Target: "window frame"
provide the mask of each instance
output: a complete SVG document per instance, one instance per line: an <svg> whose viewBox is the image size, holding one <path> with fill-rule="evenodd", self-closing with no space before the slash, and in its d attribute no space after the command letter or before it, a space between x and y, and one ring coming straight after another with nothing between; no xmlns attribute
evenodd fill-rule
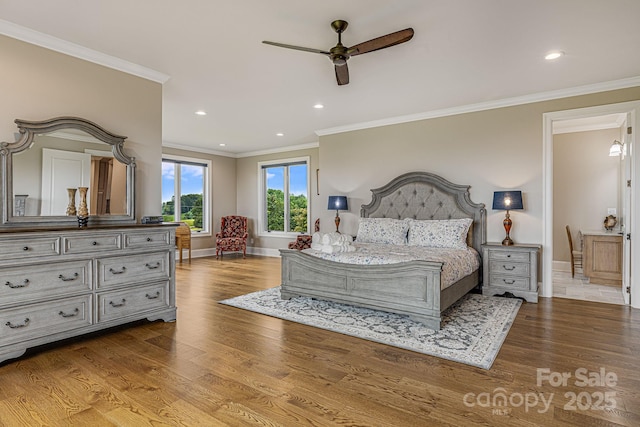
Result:
<svg viewBox="0 0 640 427"><path fill-rule="evenodd" d="M258 225L257 236L262 237L268 237L285 238L290 239L301 234L309 234L311 227L310 221L311 215L311 193L310 156L299 157L257 162L258 174ZM267 188L266 171L268 167L283 166L286 168L285 177L285 224L288 229L289 223L288 219L289 195L289 166L294 166L302 163L306 164L307 170L307 229L305 232L283 231L270 231L266 230L266 226L267 222L266 217L267 212L266 199Z"/></svg>
<svg viewBox="0 0 640 427"><path fill-rule="evenodd" d="M162 162L168 161L169 162L173 161L174 165L187 164L206 165L203 181L203 226L207 225L203 231L195 231L191 230L191 237L211 237L213 234L211 217L212 207L211 184L210 186L211 176L212 161L208 159L167 154L162 154ZM181 168L176 168L176 174L174 177L174 196L179 200L182 195L181 188ZM180 203L178 200L174 208L174 210L179 212ZM175 222L180 222L181 218L175 219L175 212L174 217ZM179 192L180 197L177 196Z"/></svg>

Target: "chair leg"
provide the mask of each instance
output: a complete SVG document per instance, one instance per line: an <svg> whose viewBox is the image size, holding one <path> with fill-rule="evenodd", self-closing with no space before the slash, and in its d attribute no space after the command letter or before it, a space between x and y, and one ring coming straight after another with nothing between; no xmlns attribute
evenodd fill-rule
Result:
<svg viewBox="0 0 640 427"><path fill-rule="evenodd" d="M191 246L189 246L189 252L188 256L189 258L189 262L191 262Z"/></svg>
<svg viewBox="0 0 640 427"><path fill-rule="evenodd" d="M220 250L216 249L216 259L219 259L219 251Z"/></svg>
<svg viewBox="0 0 640 427"><path fill-rule="evenodd" d="M576 277L575 276L575 265L573 259L571 261L571 270L572 278Z"/></svg>

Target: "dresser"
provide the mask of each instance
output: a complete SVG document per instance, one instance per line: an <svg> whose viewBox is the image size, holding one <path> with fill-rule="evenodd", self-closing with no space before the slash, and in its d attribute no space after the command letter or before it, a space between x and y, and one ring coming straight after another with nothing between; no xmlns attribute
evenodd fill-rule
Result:
<svg viewBox="0 0 640 427"><path fill-rule="evenodd" d="M500 243L488 243L482 245L483 259L483 295L501 295L508 292L518 297L524 298L529 302L538 302L538 280L537 279L540 245L520 244L509 246L504 246Z"/></svg>
<svg viewBox="0 0 640 427"><path fill-rule="evenodd" d="M131 225L97 227L81 229L71 228L44 228L36 230L16 229L0 230L0 361L21 356L28 348L142 319L172 321L176 320L175 287L175 224Z"/></svg>

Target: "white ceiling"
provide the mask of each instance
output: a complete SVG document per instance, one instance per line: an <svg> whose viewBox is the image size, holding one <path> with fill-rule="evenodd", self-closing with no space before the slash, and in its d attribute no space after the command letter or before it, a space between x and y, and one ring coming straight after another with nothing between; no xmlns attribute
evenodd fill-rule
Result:
<svg viewBox="0 0 640 427"><path fill-rule="evenodd" d="M342 130L487 107L640 84L640 58L638 54L640 6L639 0L453 0L352 0L348 1L254 0L232 1L208 0L0 0L0 33L23 39L36 39L39 44L91 56L103 62L125 69L137 63L140 73L165 82L163 92L163 144L237 156L317 143L319 134ZM260 43L265 40L327 50L336 44L337 36L329 26L334 19L346 19L350 26L343 35L343 44L349 46L411 26L416 36L407 43L349 59L350 85L337 86L331 62L322 55L274 47ZM558 49L567 55L552 62L542 59L547 52ZM202 118L193 113L201 109L209 113ZM321 111L312 108L317 102L326 105Z"/></svg>

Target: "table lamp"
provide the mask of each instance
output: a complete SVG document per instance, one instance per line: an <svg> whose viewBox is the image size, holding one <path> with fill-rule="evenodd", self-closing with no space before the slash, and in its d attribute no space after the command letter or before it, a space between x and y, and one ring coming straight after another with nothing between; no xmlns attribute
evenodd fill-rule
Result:
<svg viewBox="0 0 640 427"><path fill-rule="evenodd" d="M335 209L336 211L335 223L336 227L336 232L339 233L339 225L340 223L339 210L348 210L348 202L346 196L329 196L328 201L328 209Z"/></svg>
<svg viewBox="0 0 640 427"><path fill-rule="evenodd" d="M493 210L506 210L506 215L503 224L506 232L506 236L501 245L509 246L514 244L513 240L509 236L512 225L512 220L510 219L509 210L522 210L523 206L522 195L521 191L498 191L494 192L493 205Z"/></svg>

